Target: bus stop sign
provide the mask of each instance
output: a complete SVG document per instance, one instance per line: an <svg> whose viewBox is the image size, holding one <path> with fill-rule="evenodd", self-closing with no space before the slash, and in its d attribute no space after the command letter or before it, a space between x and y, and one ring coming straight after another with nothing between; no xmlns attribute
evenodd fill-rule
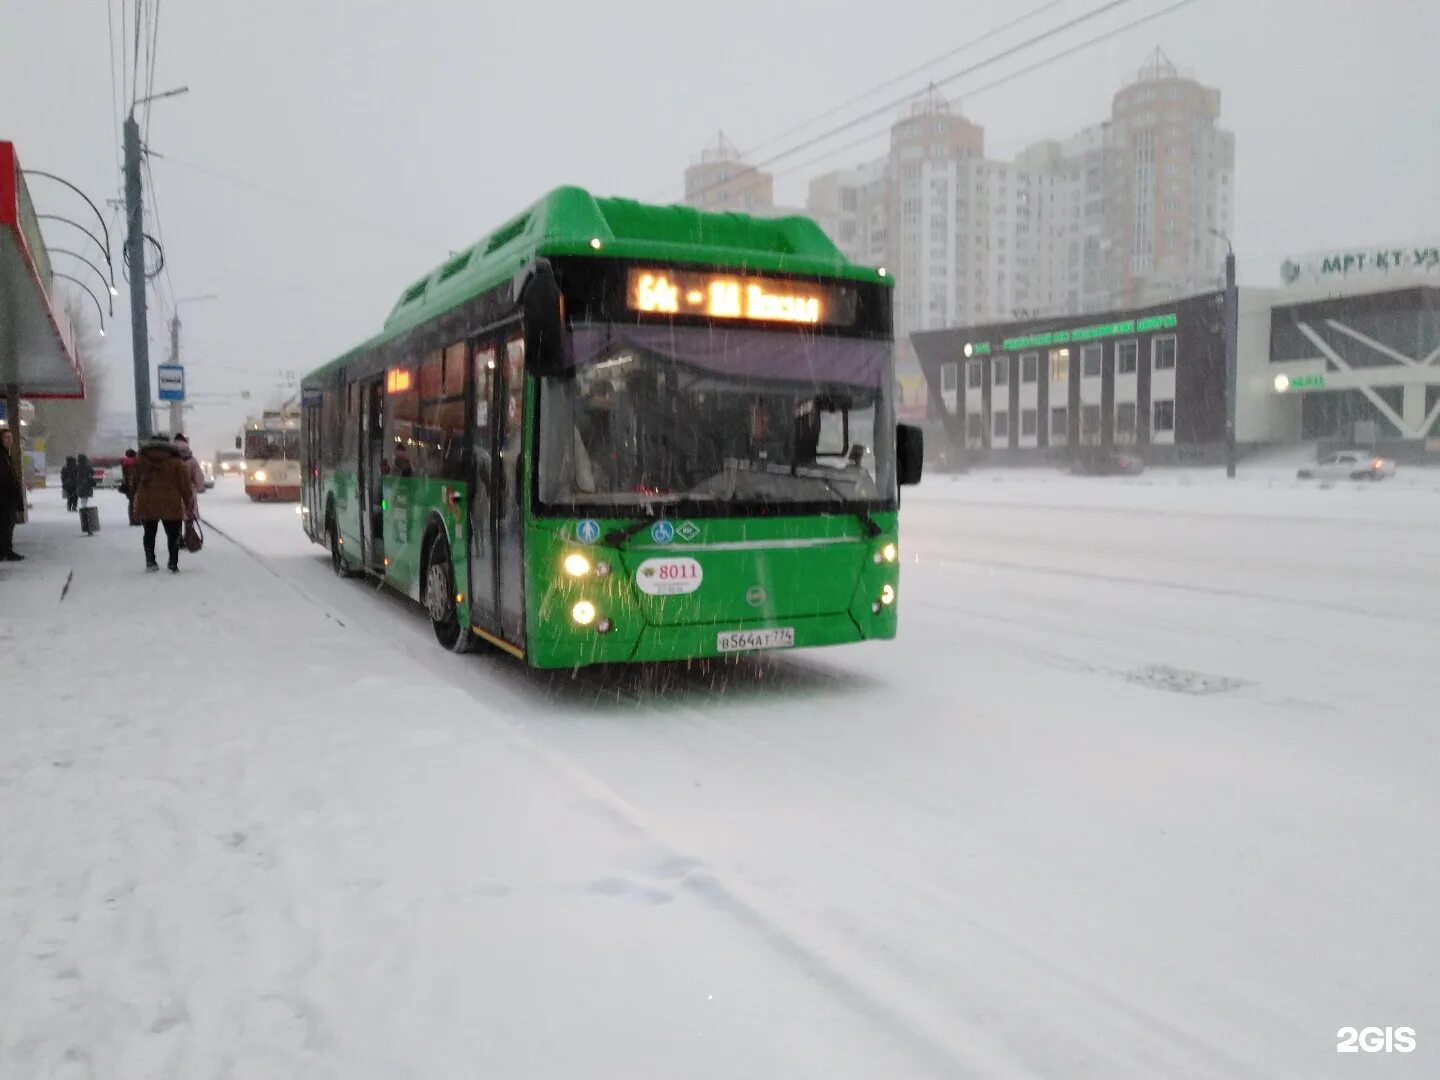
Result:
<svg viewBox="0 0 1440 1080"><path fill-rule="evenodd" d="M184 369L182 365L174 364L162 364L157 367L158 379L157 383L159 400L169 402L183 402L185 398L185 386Z"/></svg>

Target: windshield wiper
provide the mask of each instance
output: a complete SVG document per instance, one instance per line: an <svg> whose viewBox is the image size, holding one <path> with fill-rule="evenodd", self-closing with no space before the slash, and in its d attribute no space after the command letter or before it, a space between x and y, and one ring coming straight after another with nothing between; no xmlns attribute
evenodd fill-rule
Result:
<svg viewBox="0 0 1440 1080"><path fill-rule="evenodd" d="M607 546L616 547L622 544L635 534L658 520L664 520L660 515L649 518L643 518L633 522L626 526L612 530L604 535L602 539Z"/></svg>
<svg viewBox="0 0 1440 1080"><path fill-rule="evenodd" d="M841 492L829 478L816 471L808 471L797 474L810 478L819 480L838 501L844 507L858 520L866 537L872 539L881 534L882 529L865 510L852 508L849 498Z"/></svg>

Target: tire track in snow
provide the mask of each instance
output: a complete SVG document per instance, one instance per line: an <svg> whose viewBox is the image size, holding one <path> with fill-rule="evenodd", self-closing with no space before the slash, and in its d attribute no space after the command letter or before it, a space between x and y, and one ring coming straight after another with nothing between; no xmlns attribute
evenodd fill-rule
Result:
<svg viewBox="0 0 1440 1080"><path fill-rule="evenodd" d="M287 574L280 573L250 546L229 535L225 536L339 625L369 634L487 707L481 718L505 731L512 743L568 787L579 792L586 807L626 835L643 840L652 850L657 879L674 878L668 868L685 868L671 884L752 935L824 990L902 1047L931 1073L948 1077L1020 1077L1032 1075L1007 1048L979 1027L967 1025L904 982L864 961L838 941L828 940L760 899L731 877L700 868L703 864L644 813L566 755L544 746L521 722L503 717L495 710L497 694L509 698L519 716L534 712L535 674L496 653L480 653L494 658L494 667L478 668L474 658L438 652L420 607L404 597L370 593L370 600L397 608L388 614L414 624L401 634L394 623L386 622L382 631L360 617L348 623ZM628 703L640 703L642 699L621 689L620 697ZM563 675L544 676L553 686ZM355 598L367 595L354 589Z"/></svg>
<svg viewBox="0 0 1440 1080"><path fill-rule="evenodd" d="M949 564L958 564L1046 576L1057 576L1122 585L1156 588L1255 602L1301 607L1384 620L1395 619L1421 623L1427 625L1440 624L1440 618L1408 613L1376 610L1355 605L1276 595L1250 591L1134 577L1103 572L1042 566L953 555L947 555L943 561L934 557L919 556L931 569L954 570Z"/></svg>
<svg viewBox="0 0 1440 1080"><path fill-rule="evenodd" d="M534 712L536 689L553 689L565 681L603 684L594 701L608 698L663 721L672 729L678 720L691 730L715 731L712 717L692 706L657 703L611 673L534 673L493 652L480 652L494 663L481 667L470 658L438 652L422 610L408 598L387 592L351 590L357 602L379 601L404 629L387 620L382 630L358 614L350 622L487 707L484 720L505 729L515 744L568 786L583 793L586 805L625 834L643 841L654 851L655 875L745 930L866 1021L889 1035L937 1075L999 1077L1044 1075L1043 1067L1027 1065L1023 1047L1013 1047L983 1026L947 1008L920 983L934 974L917 968L890 946L857 928L818 927L813 914L783 910L760 888L697 857L697 846L685 844L572 756L548 747L528 729L524 717ZM1215 1073L1238 1077L1256 1074L1203 1037L1177 1027L1119 994L1026 948L1023 944L954 905L954 896L908 875L904 880L910 894L947 910L986 949L1041 974L1025 978L1033 986L1058 981L1132 1026L1153 1036L1161 1047L1181 1048ZM348 624L297 582L274 569L252 547L227 537L343 627ZM801 755L775 765L777 772L799 768L825 778L853 784L853 778L817 769ZM878 880L895 880L896 868L872 857L864 860ZM777 745L733 728L727 734L773 751ZM498 690L517 707L502 715L494 711ZM704 674L679 670L680 677L698 683ZM645 674L626 668L632 682L645 680ZM319 574L319 561L302 564ZM787 661L802 670L814 670L802 662ZM355 584L333 579L341 589ZM1074 1043L1087 1033L1077 1028Z"/></svg>

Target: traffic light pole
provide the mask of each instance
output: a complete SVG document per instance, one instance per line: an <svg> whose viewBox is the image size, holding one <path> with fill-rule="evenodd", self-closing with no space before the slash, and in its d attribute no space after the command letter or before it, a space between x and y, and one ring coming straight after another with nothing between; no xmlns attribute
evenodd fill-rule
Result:
<svg viewBox="0 0 1440 1080"><path fill-rule="evenodd" d="M153 435L146 299L147 278L145 268L141 174L141 152L139 127L133 113L124 121L124 170L127 223L126 249L130 295L136 424L138 438L143 441Z"/></svg>

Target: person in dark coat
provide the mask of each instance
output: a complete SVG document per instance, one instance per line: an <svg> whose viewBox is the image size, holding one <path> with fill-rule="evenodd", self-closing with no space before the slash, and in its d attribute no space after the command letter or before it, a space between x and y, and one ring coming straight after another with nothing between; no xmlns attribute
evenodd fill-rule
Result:
<svg viewBox="0 0 1440 1080"><path fill-rule="evenodd" d="M168 570L177 574L182 527L192 495L188 469L178 450L164 436L157 436L155 440L145 445L138 458L135 509L143 527L143 543L147 572L158 571L155 549L158 530L163 523L168 547Z"/></svg>
<svg viewBox="0 0 1440 1080"><path fill-rule="evenodd" d="M122 478L121 491L127 497L128 517L131 526L138 526L140 522L135 510L134 503L137 486L138 455L133 448L127 448L122 459Z"/></svg>
<svg viewBox="0 0 1440 1080"><path fill-rule="evenodd" d="M20 561L24 558L13 550L13 535L17 517L24 507L24 486L12 456L10 430L0 430L0 561Z"/></svg>
<svg viewBox="0 0 1440 1080"><path fill-rule="evenodd" d="M76 489L76 496L80 510L86 508L94 494L95 488L94 470L87 455L81 453L77 458ZM82 528L86 525L82 517Z"/></svg>
<svg viewBox="0 0 1440 1080"><path fill-rule="evenodd" d="M67 511L73 512L77 510L76 479L78 468L74 455L67 457L65 463L61 469L61 484L66 504Z"/></svg>

